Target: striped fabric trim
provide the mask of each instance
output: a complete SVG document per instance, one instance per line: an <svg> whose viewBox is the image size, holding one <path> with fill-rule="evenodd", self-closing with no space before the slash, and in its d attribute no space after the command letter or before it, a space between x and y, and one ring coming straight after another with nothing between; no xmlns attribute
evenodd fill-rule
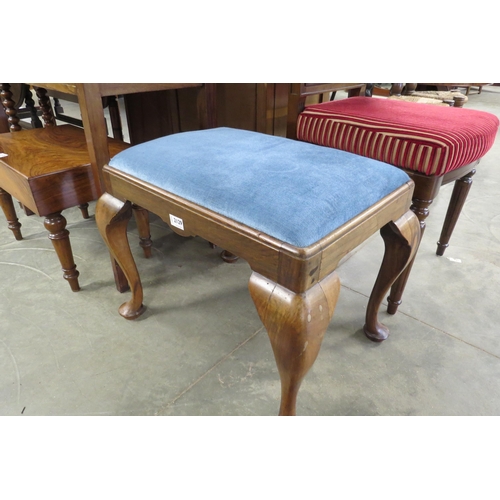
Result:
<svg viewBox="0 0 500 500"><path fill-rule="evenodd" d="M371 117L349 116L345 113L337 113L330 109L321 110L321 105L313 105L305 109L298 117L297 130L297 138L307 142L343 150L391 164L395 166L419 172L431 176L441 176L448 172L481 158L493 145L498 127L498 121L495 116L491 115L495 120L488 121L472 120L470 128L462 126L450 132L449 127L440 129L434 122L432 128L426 126L425 122L420 126L391 123Z"/></svg>

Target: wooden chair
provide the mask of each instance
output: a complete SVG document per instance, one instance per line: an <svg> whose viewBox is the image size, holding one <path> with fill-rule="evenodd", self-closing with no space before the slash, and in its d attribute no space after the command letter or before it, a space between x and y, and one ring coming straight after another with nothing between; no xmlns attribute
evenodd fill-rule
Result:
<svg viewBox="0 0 500 500"><path fill-rule="evenodd" d="M16 198L30 214L36 214L45 218L44 223L62 266L63 276L68 282L73 291L79 291L78 273L74 261L65 218L61 212L68 208L79 206L85 219L89 217L87 209L89 202L97 199L100 192L96 186L96 180L92 174L84 129L69 125L56 126L54 115L45 88L36 88L45 127L22 130L14 100L13 102L9 84L2 84L1 97L8 120L10 132L0 134L0 150L8 156L0 158L0 204L10 227L17 241L22 239L21 226L17 217L12 198ZM120 140L109 139L108 144L112 152L117 153L129 146Z"/></svg>
<svg viewBox="0 0 500 500"><path fill-rule="evenodd" d="M78 272L74 263L65 220L60 211L80 204L84 214L88 202L97 199L103 192L102 168L112 155L130 146L120 140L108 138L103 108L108 97L130 93L189 88L199 88L197 103L200 119L204 126L213 125L215 99L212 84L189 83L125 84L104 83L68 84L32 83L39 98L45 129L21 130L16 110L16 103L12 98L9 84L2 84L1 95L11 133L0 134L0 151L7 153L7 157L0 158L0 205L16 238L21 239L20 226L12 200L12 196L20 201L22 205L32 212L45 217L45 224L62 265L64 277L69 281L72 290L79 291ZM55 118L47 92L76 96L80 105L83 129L72 125L55 126ZM151 256L148 213L139 206L134 206L134 213L138 227L140 242L146 256ZM127 284L119 268L113 266L117 290L123 291L127 290Z"/></svg>
<svg viewBox="0 0 500 500"><path fill-rule="evenodd" d="M127 239L127 227L133 203L155 213L179 235L187 237L197 235L222 247L246 260L252 271L249 282L249 290L259 315L268 332L281 380L282 393L280 415L295 415L296 398L302 380L316 359L323 337L332 317L341 285L335 270L341 258L380 228L386 247L385 256L366 310L364 332L373 341L384 341L390 332L377 319L380 303L393 282L411 260L420 238L419 220L409 209L414 184L406 173L392 166L341 151L256 132L221 127L213 129L174 134L134 146L113 157L103 169L104 183L107 189L96 205L96 219L99 230L113 257L125 274L132 293L131 298L118 309L125 319L135 319L144 312L142 284Z"/></svg>
<svg viewBox="0 0 500 500"><path fill-rule="evenodd" d="M419 219L423 234L429 209L441 186L451 182L455 183L436 253L441 256L446 249L472 183L472 177L480 160L493 145L500 122L494 114L474 110L367 97L352 97L344 100L305 106L305 99L314 89L310 84L292 84L289 98L287 137L343 150L382 161L403 169L416 184L411 207ZM393 315L399 306L411 268L411 263L394 285L390 293L388 311ZM321 93L328 87L325 83L321 88ZM333 89L337 84L330 84Z"/></svg>

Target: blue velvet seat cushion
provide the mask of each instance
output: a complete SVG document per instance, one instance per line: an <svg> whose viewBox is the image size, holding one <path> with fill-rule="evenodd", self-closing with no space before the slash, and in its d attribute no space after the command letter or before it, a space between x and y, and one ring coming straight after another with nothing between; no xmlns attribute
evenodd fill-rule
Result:
<svg viewBox="0 0 500 500"><path fill-rule="evenodd" d="M294 246L303 247L311 245L365 210L408 181L409 177L401 170L388 164L339 150L284 138L248 131L221 127L213 129L173 134L128 148L113 157L109 163L112 167Z"/></svg>

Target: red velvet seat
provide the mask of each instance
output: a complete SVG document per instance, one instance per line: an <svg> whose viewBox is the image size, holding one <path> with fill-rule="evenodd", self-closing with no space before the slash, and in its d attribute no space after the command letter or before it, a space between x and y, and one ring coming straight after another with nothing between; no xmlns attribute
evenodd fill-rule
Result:
<svg viewBox="0 0 500 500"><path fill-rule="evenodd" d="M388 163L403 169L416 182L411 208L419 218L422 232L425 228L425 220L429 214L429 207L438 193L440 186L451 182L455 184L436 252L439 256L443 255L470 189L477 164L493 145L499 126L499 119L493 114L476 110L377 98L356 96L340 100L305 106L305 98L313 94L314 84L293 84L289 98L287 137L346 151ZM388 298L388 312L394 314L398 308L411 268L410 264L394 285ZM321 92L326 92L326 84L321 84Z"/></svg>
<svg viewBox="0 0 500 500"><path fill-rule="evenodd" d="M297 139L350 152L382 161L399 167L431 176L440 176L482 158L493 145L498 127L498 118L493 114L469 109L444 107L424 104L365 97L354 97L347 99L308 106L299 116L297 124Z"/></svg>

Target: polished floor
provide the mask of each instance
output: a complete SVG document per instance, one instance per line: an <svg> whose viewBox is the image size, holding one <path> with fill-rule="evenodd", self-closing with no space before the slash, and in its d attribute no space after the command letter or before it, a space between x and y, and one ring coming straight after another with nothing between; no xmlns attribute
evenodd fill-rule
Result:
<svg viewBox="0 0 500 500"><path fill-rule="evenodd" d="M82 220L78 208L65 212L82 288L81 292L71 293L40 218L19 213L24 240L16 241L5 223L0 226L0 415L276 415L279 405L280 383L270 344L248 293L249 266L242 260L226 265L206 241L196 238L185 239L171 232L163 222L152 215L153 258L146 260L138 244L135 223L130 223L129 236L144 285L146 313L137 321L126 321L118 315L117 308L126 299L115 290L109 256L93 219ZM316 362L300 389L297 411L301 416L330 415L500 415L500 138L478 167L471 192L445 256L436 257L435 248L452 187L445 186L433 205L422 244L399 312L391 317L382 310L381 318L392 334L383 344L371 343L362 332L366 302L381 261L383 244L377 233L348 257L337 270L342 283L341 296ZM500 115L500 87L485 87L480 95L472 90L466 107Z"/></svg>

